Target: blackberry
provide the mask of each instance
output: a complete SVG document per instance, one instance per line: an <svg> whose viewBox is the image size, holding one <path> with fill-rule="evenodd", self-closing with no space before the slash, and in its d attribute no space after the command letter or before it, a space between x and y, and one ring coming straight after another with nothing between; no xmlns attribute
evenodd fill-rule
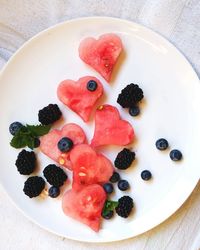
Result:
<svg viewBox="0 0 200 250"><path fill-rule="evenodd" d="M36 157L34 152L32 151L30 151L22 150L18 155L17 159L15 163L16 167L20 174L24 175L28 175L32 173L35 170L36 166Z"/></svg>
<svg viewBox="0 0 200 250"><path fill-rule="evenodd" d="M131 197L127 196L125 196L121 197L118 201L118 204L116 208L115 209L117 214L122 217L125 218L127 218L130 214L132 210L134 205L133 200Z"/></svg>
<svg viewBox="0 0 200 250"><path fill-rule="evenodd" d="M62 114L57 104L49 104L49 105L40 110L39 109L38 116L38 120L39 120L41 124L46 125L47 125L51 124L60 119L60 118Z"/></svg>
<svg viewBox="0 0 200 250"><path fill-rule="evenodd" d="M50 184L55 187L59 187L62 186L67 179L68 177L64 171L59 167L54 164L51 164L46 167L45 168L43 171L44 176L49 183Z"/></svg>
<svg viewBox="0 0 200 250"><path fill-rule="evenodd" d="M142 89L141 88L140 89L138 85L131 83L132 84L127 85L121 92L118 96L117 103L118 103L124 108L129 108L135 106L138 102L142 100L144 96L143 93Z"/></svg>
<svg viewBox="0 0 200 250"><path fill-rule="evenodd" d="M135 159L135 153L126 148L123 149L123 150L119 152L114 162L116 168L123 170L127 169L132 163Z"/></svg>
<svg viewBox="0 0 200 250"><path fill-rule="evenodd" d="M40 195L43 190L45 186L45 182L43 178L38 176L33 176L31 177L30 177L25 181L23 190L26 195L30 197L28 198L32 198L37 196Z"/></svg>

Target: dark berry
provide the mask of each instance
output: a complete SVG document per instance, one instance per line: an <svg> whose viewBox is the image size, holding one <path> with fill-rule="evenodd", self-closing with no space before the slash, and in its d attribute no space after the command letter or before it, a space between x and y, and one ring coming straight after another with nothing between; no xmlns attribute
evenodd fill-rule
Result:
<svg viewBox="0 0 200 250"><path fill-rule="evenodd" d="M115 172L114 172L112 176L110 178L110 182L115 183L119 181L120 180L120 176L119 173Z"/></svg>
<svg viewBox="0 0 200 250"><path fill-rule="evenodd" d="M132 84L127 85L121 92L118 97L117 102L118 103L124 108L129 108L135 106L138 102L142 100L144 96L143 97L143 92L141 88L139 88L139 86L135 84L131 83Z"/></svg>
<svg viewBox="0 0 200 250"><path fill-rule="evenodd" d="M105 183L103 186L104 190L107 194L111 194L113 191L113 185L110 183Z"/></svg>
<svg viewBox="0 0 200 250"><path fill-rule="evenodd" d="M40 146L40 142L39 138L35 138L34 141L34 147L36 148Z"/></svg>
<svg viewBox="0 0 200 250"><path fill-rule="evenodd" d="M43 190L45 186L45 182L43 178L41 177L35 176L31 176L33 177L30 177L25 181L23 190L25 194L31 198L35 197L39 195L40 195Z"/></svg>
<svg viewBox="0 0 200 250"><path fill-rule="evenodd" d="M109 212L102 212L102 216L103 218L108 220L112 218L114 213L112 210L107 211Z"/></svg>
<svg viewBox="0 0 200 250"><path fill-rule="evenodd" d="M73 146L73 142L70 138L66 137L64 137L57 143L59 144L57 144L60 151L63 152L67 152L71 150Z"/></svg>
<svg viewBox="0 0 200 250"><path fill-rule="evenodd" d="M32 151L30 151L22 150L18 155L17 159L15 163L16 167L20 174L24 175L28 175L35 171L36 165L36 157L34 152Z"/></svg>
<svg viewBox="0 0 200 250"><path fill-rule="evenodd" d="M94 91L96 90L98 85L97 85L96 81L92 80L90 80L87 84L87 88L88 90L93 92Z"/></svg>
<svg viewBox="0 0 200 250"><path fill-rule="evenodd" d="M43 171L44 176L49 183L50 184L53 186L58 187L62 186L67 179L68 177L64 171L59 167L54 164L51 164L46 167L45 168Z"/></svg>
<svg viewBox="0 0 200 250"><path fill-rule="evenodd" d="M124 170L131 166L132 163L135 159L135 153L126 148L123 149L123 150L119 152L114 162L116 168L123 170Z"/></svg>
<svg viewBox="0 0 200 250"><path fill-rule="evenodd" d="M176 161L178 161L182 159L182 154L179 150L175 149L170 152L170 156L171 160Z"/></svg>
<svg viewBox="0 0 200 250"><path fill-rule="evenodd" d="M134 107L130 107L129 110L129 114L132 116L136 116L140 114L140 110L138 106L132 106Z"/></svg>
<svg viewBox="0 0 200 250"><path fill-rule="evenodd" d="M133 203L133 199L131 197L127 196L125 196L121 197L118 201L118 205L115 209L117 214L122 217L125 218L127 218L130 214L132 210L134 205Z"/></svg>
<svg viewBox="0 0 200 250"><path fill-rule="evenodd" d="M129 189L130 185L129 185L128 181L124 180L120 180L118 183L118 188L122 191L127 191L125 190Z"/></svg>
<svg viewBox="0 0 200 250"><path fill-rule="evenodd" d="M52 124L53 123L60 119L60 118L62 114L57 104L49 104L49 105L40 110L39 111L38 116L38 120L39 120L41 124L46 125Z"/></svg>
<svg viewBox="0 0 200 250"><path fill-rule="evenodd" d="M14 135L19 131L22 126L23 128L23 125L19 122L14 122L10 124L9 128L9 132L13 135Z"/></svg>
<svg viewBox="0 0 200 250"><path fill-rule="evenodd" d="M168 148L168 141L166 139L162 138L160 140L159 138L156 142L156 145L157 149L162 150L164 150Z"/></svg>
<svg viewBox="0 0 200 250"><path fill-rule="evenodd" d="M59 187L57 187L51 186L48 191L48 195L52 198L55 198L59 196L60 195L60 191Z"/></svg>
<svg viewBox="0 0 200 250"><path fill-rule="evenodd" d="M150 180L152 176L151 172L149 170L145 170L141 172L141 178L146 181Z"/></svg>

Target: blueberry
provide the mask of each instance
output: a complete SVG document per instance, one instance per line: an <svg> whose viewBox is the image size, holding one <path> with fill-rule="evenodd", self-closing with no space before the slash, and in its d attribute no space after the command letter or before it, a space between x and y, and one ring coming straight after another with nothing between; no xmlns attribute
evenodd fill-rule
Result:
<svg viewBox="0 0 200 250"><path fill-rule="evenodd" d="M106 218L107 220L112 218L114 213L111 209L110 211L106 212L107 213L102 212L102 216L105 220Z"/></svg>
<svg viewBox="0 0 200 250"><path fill-rule="evenodd" d="M113 191L113 185L110 183L105 183L103 186L104 190L107 194L111 194Z"/></svg>
<svg viewBox="0 0 200 250"><path fill-rule="evenodd" d="M176 161L178 161L182 159L182 154L179 150L175 149L170 152L170 156L171 160Z"/></svg>
<svg viewBox="0 0 200 250"><path fill-rule="evenodd" d="M124 180L120 180L118 183L118 188L122 191L127 191L125 190L129 189L130 185L129 185L128 181Z"/></svg>
<svg viewBox="0 0 200 250"><path fill-rule="evenodd" d="M94 91L96 90L98 85L97 85L96 81L92 80L90 80L87 84L87 88L88 90L93 92Z"/></svg>
<svg viewBox="0 0 200 250"><path fill-rule="evenodd" d="M162 150L163 150L167 149L169 145L168 146L168 141L166 139L162 138L160 140L159 138L156 142L156 145L157 149Z"/></svg>
<svg viewBox="0 0 200 250"><path fill-rule="evenodd" d="M63 152L67 152L71 150L73 146L73 142L70 138L66 137L64 137L57 143L59 144L57 144L60 151Z"/></svg>
<svg viewBox="0 0 200 250"><path fill-rule="evenodd" d="M110 178L110 182L115 183L119 181L120 180L120 176L119 173L115 172L114 172L112 176Z"/></svg>
<svg viewBox="0 0 200 250"><path fill-rule="evenodd" d="M9 132L13 135L14 135L18 132L21 127L23 127L23 125L19 122L14 122L10 124L9 128Z"/></svg>
<svg viewBox="0 0 200 250"><path fill-rule="evenodd" d="M129 114L132 116L136 116L140 114L140 110L138 106L132 106L134 107L130 107L129 110Z"/></svg>
<svg viewBox="0 0 200 250"><path fill-rule="evenodd" d="M60 192L60 191L59 187L57 187L51 186L48 191L48 195L52 198L55 198L59 196Z"/></svg>
<svg viewBox="0 0 200 250"><path fill-rule="evenodd" d="M40 142L39 138L35 138L34 141L34 147L36 148L40 146Z"/></svg>
<svg viewBox="0 0 200 250"><path fill-rule="evenodd" d="M141 178L146 181L151 179L152 175L150 171L149 170L145 170L141 172Z"/></svg>

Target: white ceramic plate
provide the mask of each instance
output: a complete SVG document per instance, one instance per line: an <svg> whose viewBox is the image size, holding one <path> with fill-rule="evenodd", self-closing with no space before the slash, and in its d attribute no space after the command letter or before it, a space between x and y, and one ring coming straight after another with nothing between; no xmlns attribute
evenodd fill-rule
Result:
<svg viewBox="0 0 200 250"><path fill-rule="evenodd" d="M94 17L74 20L63 23L40 33L25 44L11 59L2 71L0 77L0 98L1 116L0 131L1 145L0 150L1 168L0 181L13 201L31 220L50 231L68 238L82 241L95 242L106 242L124 239L140 234L154 227L163 221L176 211L192 192L199 178L199 167L200 163L199 148L200 122L199 117L200 97L200 87L198 78L191 66L175 47L156 33L135 23L113 18L101 17ZM87 125L75 114L61 104L56 97L56 89L59 82L64 79L77 79L85 75L94 75L102 81L107 97L102 101L115 105L120 111L122 117L128 120L133 124L137 138L133 146L137 156L137 162L128 170L119 174L130 182L131 188L129 192L120 192L115 188L116 192L111 199L127 194L133 197L135 204L134 214L128 219L123 219L117 216L109 221L103 221L102 228L99 233L93 232L86 226L64 215L61 208L61 200L48 198L30 199L24 195L22 190L26 177L18 174L15 165L15 161L19 151L9 147L11 137L8 131L9 124L14 121L32 124L37 124L37 111L50 103L59 103L64 115L66 122L76 122L85 130L89 141L92 137L94 125L92 121ZM115 69L113 80L110 85L97 73L80 60L78 54L78 47L80 42L84 37L91 36L97 37L102 34L111 32L118 34L122 39L125 51ZM138 83L144 91L145 99L141 107L141 115L136 118L132 117L116 103L116 99L121 89L131 82ZM160 136L169 140L170 149L177 148L182 151L184 158L180 163L172 162L169 157L169 150L161 152L156 149L155 142ZM120 147L105 147L104 152L112 161L121 148ZM48 164L53 162L38 151L38 156L40 165L38 173ZM140 178L140 172L145 169L149 169L153 175L153 179L147 183ZM61 126L64 122L56 125Z"/></svg>

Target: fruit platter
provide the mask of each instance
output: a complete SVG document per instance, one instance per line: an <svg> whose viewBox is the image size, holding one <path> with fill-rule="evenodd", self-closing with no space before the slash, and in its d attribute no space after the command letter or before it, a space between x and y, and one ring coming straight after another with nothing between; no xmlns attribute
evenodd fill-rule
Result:
<svg viewBox="0 0 200 250"><path fill-rule="evenodd" d="M0 73L0 103L2 108L0 130L2 144L0 154L2 162L1 183L17 207L34 222L52 232L74 240L93 242L108 242L130 238L157 226L175 212L184 202L192 192L199 179L198 157L197 150L200 121L198 116L200 104L200 89L198 77L183 55L172 45L159 35L135 23L113 18L94 17L73 20L57 25L38 34L19 49Z"/></svg>

